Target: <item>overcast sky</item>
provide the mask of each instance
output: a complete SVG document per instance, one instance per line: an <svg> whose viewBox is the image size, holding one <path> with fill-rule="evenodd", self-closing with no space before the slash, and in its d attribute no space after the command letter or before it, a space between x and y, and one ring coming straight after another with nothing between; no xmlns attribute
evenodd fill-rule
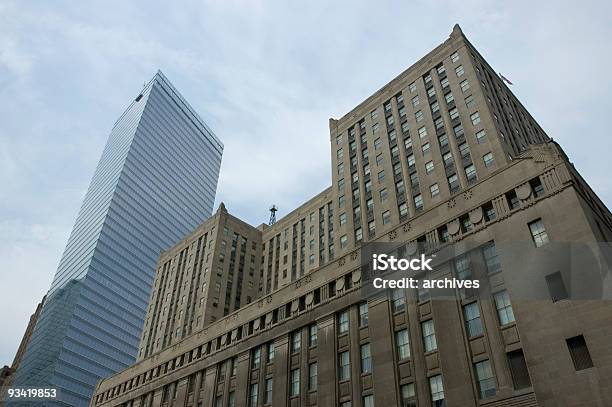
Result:
<svg viewBox="0 0 612 407"><path fill-rule="evenodd" d="M164 72L226 145L216 202L224 201L229 211L255 225L268 220L268 206L278 204L281 216L331 184L328 119L342 115L446 39L456 22L494 68L515 83L512 89L550 136L560 142L580 172L609 206L612 200L610 151L612 143L607 122L612 110L610 77L612 25L610 2L477 1L370 1L356 2L220 1L166 2L161 6L123 1L88 2L0 0L0 336L0 364L10 364L32 311L49 287L82 200L113 123L158 68Z"/></svg>

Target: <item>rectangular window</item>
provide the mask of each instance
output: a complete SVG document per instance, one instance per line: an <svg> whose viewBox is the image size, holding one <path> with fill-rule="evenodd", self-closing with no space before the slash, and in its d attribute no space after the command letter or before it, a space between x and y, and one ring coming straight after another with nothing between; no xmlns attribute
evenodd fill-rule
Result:
<svg viewBox="0 0 612 407"><path fill-rule="evenodd" d="M458 178L456 174L454 174L448 177L448 181L449 187L451 191L452 192L458 189L459 187L459 183Z"/></svg>
<svg viewBox="0 0 612 407"><path fill-rule="evenodd" d="M415 196L414 197L414 202L416 211L421 211L423 208L423 202L422 195L420 194Z"/></svg>
<svg viewBox="0 0 612 407"><path fill-rule="evenodd" d="M447 104L449 104L453 102L454 102L454 98L452 94L452 93L449 92L449 93L445 95L445 99Z"/></svg>
<svg viewBox="0 0 612 407"><path fill-rule="evenodd" d="M500 325L504 326L515 321L513 310L508 292L504 290L494 294L494 298L499 319Z"/></svg>
<svg viewBox="0 0 612 407"><path fill-rule="evenodd" d="M531 387L531 383L529 374L522 348L514 351L507 353L507 358L512 378L513 384L515 390L519 390L524 388Z"/></svg>
<svg viewBox="0 0 612 407"><path fill-rule="evenodd" d="M340 237L340 242L341 248L346 248L348 244L348 239L346 235L344 235Z"/></svg>
<svg viewBox="0 0 612 407"><path fill-rule="evenodd" d="M459 113L457 108L454 108L450 110L449 113L451 120L455 119L459 117Z"/></svg>
<svg viewBox="0 0 612 407"><path fill-rule="evenodd" d="M340 160L343 158L343 149L341 148L340 147L337 151L337 159Z"/></svg>
<svg viewBox="0 0 612 407"><path fill-rule="evenodd" d="M376 164L379 166L381 166L384 160L383 154L381 153L376 156Z"/></svg>
<svg viewBox="0 0 612 407"><path fill-rule="evenodd" d="M437 350L437 342L436 340L434 324L432 319L430 319L421 323L422 333L425 352L429 352Z"/></svg>
<svg viewBox="0 0 612 407"><path fill-rule="evenodd" d="M557 271L551 274L545 276L546 281L551 299L554 303L555 302L569 298L568 293L563 280L561 273Z"/></svg>
<svg viewBox="0 0 612 407"><path fill-rule="evenodd" d="M343 140L343 138L342 134L341 134L336 137L336 144L338 145L342 144Z"/></svg>
<svg viewBox="0 0 612 407"><path fill-rule="evenodd" d="M476 131L475 136L478 144L483 143L486 141L486 134L485 130L481 130L477 132Z"/></svg>
<svg viewBox="0 0 612 407"><path fill-rule="evenodd" d="M473 95L470 95L465 98L466 107L469 109L471 109L474 105L475 107L475 101Z"/></svg>
<svg viewBox="0 0 612 407"><path fill-rule="evenodd" d="M468 80L467 79L460 82L460 85L462 92L466 92L470 87Z"/></svg>
<svg viewBox="0 0 612 407"><path fill-rule="evenodd" d="M458 52L454 52L451 56L451 59L453 63L458 61L460 57L459 56Z"/></svg>
<svg viewBox="0 0 612 407"><path fill-rule="evenodd" d="M488 274L492 274L501 271L501 265L497 254L496 247L494 242L490 242L484 246L482 250L486 265Z"/></svg>
<svg viewBox="0 0 612 407"><path fill-rule="evenodd" d="M375 134L379 131L380 127L379 123L375 123L372 127L372 133Z"/></svg>
<svg viewBox="0 0 612 407"><path fill-rule="evenodd" d="M475 166L472 164L466 167L465 168L465 172L467 179L468 182L473 182L477 180L477 176Z"/></svg>
<svg viewBox="0 0 612 407"><path fill-rule="evenodd" d="M398 209L400 217L402 217L408 215L408 207L406 203L404 202L398 206ZM422 207L422 199L421 201L421 209Z"/></svg>
<svg viewBox="0 0 612 407"><path fill-rule="evenodd" d="M377 119L378 115L378 114L377 110L372 110L371 113L371 120L373 120Z"/></svg>
<svg viewBox="0 0 612 407"><path fill-rule="evenodd" d="M373 236L375 233L375 221L373 220L369 222L368 223L368 230L370 234L370 236Z"/></svg>
<svg viewBox="0 0 612 407"><path fill-rule="evenodd" d="M569 351L572 358L572 362L574 362L574 367L577 371L587 369L593 366L593 361L585 340L583 335L579 335L572 338L566 339L567 344L567 348Z"/></svg>
<svg viewBox="0 0 612 407"><path fill-rule="evenodd" d="M267 363L269 363L273 362L274 358L275 352L274 342L269 342L267 346ZM235 374L234 372L233 377Z"/></svg>
<svg viewBox="0 0 612 407"><path fill-rule="evenodd" d="M428 174L434 171L434 166L433 161L428 161L425 166L426 172Z"/></svg>
<svg viewBox="0 0 612 407"><path fill-rule="evenodd" d="M349 319L348 310L347 312L346 310L339 313L337 319L338 317L338 332L340 335L348 333L349 327Z"/></svg>
<svg viewBox="0 0 612 407"><path fill-rule="evenodd" d="M420 102L419 99L418 95L416 96L414 96L411 101L413 106L414 107L418 106Z"/></svg>
<svg viewBox="0 0 612 407"><path fill-rule="evenodd" d="M347 380L350 378L350 365L349 352L345 351L338 354L338 376L340 381Z"/></svg>
<svg viewBox="0 0 612 407"><path fill-rule="evenodd" d="M402 407L417 407L416 399L416 395L414 383L405 384L400 386L401 399L402 403Z"/></svg>
<svg viewBox="0 0 612 407"><path fill-rule="evenodd" d="M313 324L309 326L309 347L313 347L317 345L318 333L318 329L316 324Z"/></svg>
<svg viewBox="0 0 612 407"><path fill-rule="evenodd" d="M423 126L418 129L418 134L421 139L427 136L427 131L425 127Z"/></svg>
<svg viewBox="0 0 612 407"><path fill-rule="evenodd" d="M399 361L410 357L409 335L407 329L403 329L396 332L395 335L396 349Z"/></svg>
<svg viewBox="0 0 612 407"><path fill-rule="evenodd" d="M405 297L403 289L393 289L391 292L391 299L392 311L395 312L404 311L405 309Z"/></svg>
<svg viewBox="0 0 612 407"><path fill-rule="evenodd" d="M295 369L291 370L290 377L290 396L298 396L300 393L300 371L298 367L297 369Z"/></svg>
<svg viewBox="0 0 612 407"><path fill-rule="evenodd" d="M344 225L346 223L347 219L346 213L341 213L339 217L339 221L340 225Z"/></svg>
<svg viewBox="0 0 612 407"><path fill-rule="evenodd" d="M412 141L410 137L406 137L404 141L406 151L412 148Z"/></svg>
<svg viewBox="0 0 612 407"><path fill-rule="evenodd" d="M264 404L269 405L272 403L273 378L270 378L265 380L265 393ZM234 392L233 392L229 394L234 394Z"/></svg>
<svg viewBox="0 0 612 407"><path fill-rule="evenodd" d="M476 112L470 115L470 117L471 121L474 126L480 123L481 119L480 118L479 112Z"/></svg>
<svg viewBox="0 0 612 407"><path fill-rule="evenodd" d="M370 344L368 343L360 346L361 364L361 373L363 374L372 372L372 366L370 348Z"/></svg>
<svg viewBox="0 0 612 407"><path fill-rule="evenodd" d="M368 304L369 303L365 302L359 305L359 327L364 327L368 326L369 320L369 311Z"/></svg>
<svg viewBox="0 0 612 407"><path fill-rule="evenodd" d="M386 200L388 196L387 189L385 188L386 189L382 189L379 194L381 202L387 201Z"/></svg>
<svg viewBox="0 0 612 407"><path fill-rule="evenodd" d="M415 113L415 119L417 123L421 122L422 121L424 117L422 111L420 110Z"/></svg>
<svg viewBox="0 0 612 407"><path fill-rule="evenodd" d="M471 276L470 257L466 254L458 256L455 260L455 266L457 278L463 280L469 279Z"/></svg>
<svg viewBox="0 0 612 407"><path fill-rule="evenodd" d="M448 77L443 78L440 82L441 86L443 89L448 87L449 85L449 81Z"/></svg>
<svg viewBox="0 0 612 407"><path fill-rule="evenodd" d="M464 75L464 69L462 65L459 65L459 66L455 68L455 70L457 77L460 77Z"/></svg>
<svg viewBox="0 0 612 407"><path fill-rule="evenodd" d="M463 306L463 312L465 321L466 331L469 338L472 338L483 334L483 327L481 318L480 309L477 302L474 302Z"/></svg>
<svg viewBox="0 0 612 407"><path fill-rule="evenodd" d="M308 389L309 391L313 391L317 389L318 363L316 362L309 364L309 372Z"/></svg>
<svg viewBox="0 0 612 407"><path fill-rule="evenodd" d="M436 183L432 185L431 184L430 189L431 197L433 198L439 195L439 187L437 183Z"/></svg>
<svg viewBox="0 0 612 407"><path fill-rule="evenodd" d="M375 150L379 150L381 148L382 144L382 142L380 138L376 138L374 141L374 144Z"/></svg>
<svg viewBox="0 0 612 407"><path fill-rule="evenodd" d="M249 390L249 407L257 407L258 391L258 384L254 383L256 384L251 384Z"/></svg>
<svg viewBox="0 0 612 407"><path fill-rule="evenodd" d="M485 165L485 167L489 168L489 167L493 166L494 162L493 154L490 151L483 156L483 161Z"/></svg>
<svg viewBox="0 0 612 407"><path fill-rule="evenodd" d="M414 83L413 81L410 85L409 83L409 90L411 93L416 91L417 90L416 85L415 81Z"/></svg>
<svg viewBox="0 0 612 407"><path fill-rule="evenodd" d="M258 347L252 350L251 359L251 368L254 369L259 368L261 361L261 349L262 348Z"/></svg>
<svg viewBox="0 0 612 407"><path fill-rule="evenodd" d="M363 229L359 228L355 230L355 242L359 242L363 239L363 235L362 230Z"/></svg>
<svg viewBox="0 0 612 407"><path fill-rule="evenodd" d="M416 162L414 154L412 154L408 156L407 159L408 166L410 167L416 164L414 163Z"/></svg>
<svg viewBox="0 0 612 407"><path fill-rule="evenodd" d="M443 159L445 167L447 167L453 164L454 160L451 152L448 152L443 155Z"/></svg>
<svg viewBox="0 0 612 407"><path fill-rule="evenodd" d="M537 219L528 224L532 237L534 243L536 247L540 247L544 245L549 242L549 239L545 228L541 219Z"/></svg>
<svg viewBox="0 0 612 407"><path fill-rule="evenodd" d="M296 353L300 351L301 347L301 332L297 331L291 334L291 351L292 353Z"/></svg>
<svg viewBox="0 0 612 407"><path fill-rule="evenodd" d="M511 191L510 191L505 194L508 205L511 210L517 209L520 205L520 203L517 196L515 191L513 190Z"/></svg>
<svg viewBox="0 0 612 407"><path fill-rule="evenodd" d="M367 395L362 398L362 401L363 407L374 407L374 396L372 395Z"/></svg>
<svg viewBox="0 0 612 407"><path fill-rule="evenodd" d="M475 372L481 399L482 399L494 396L496 393L496 384L491 365L489 360L485 360L474 364Z"/></svg>
<svg viewBox="0 0 612 407"><path fill-rule="evenodd" d="M429 152L430 148L430 144L427 142L422 145L422 151L423 155L425 155Z"/></svg>
<svg viewBox="0 0 612 407"><path fill-rule="evenodd" d="M384 170L383 170L378 173L378 179L379 183L382 183L383 182L385 177L385 173Z"/></svg>
<svg viewBox="0 0 612 407"><path fill-rule="evenodd" d="M386 211L382 213L382 216L383 224L389 224L391 219L390 215L390 211Z"/></svg>
<svg viewBox="0 0 612 407"><path fill-rule="evenodd" d="M442 379L442 375L437 375L429 378L430 390L432 401L432 405L435 407L442 407L445 405L444 400L444 391Z"/></svg>

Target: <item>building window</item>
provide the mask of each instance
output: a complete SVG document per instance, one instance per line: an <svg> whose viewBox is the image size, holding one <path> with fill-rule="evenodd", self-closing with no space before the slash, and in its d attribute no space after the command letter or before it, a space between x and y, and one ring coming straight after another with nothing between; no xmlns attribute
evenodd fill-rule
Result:
<svg viewBox="0 0 612 407"><path fill-rule="evenodd" d="M408 207L406 203L404 202L398 206L398 209L400 217L404 217L404 216L408 215ZM422 206L422 199L421 201L421 208Z"/></svg>
<svg viewBox="0 0 612 407"><path fill-rule="evenodd" d="M488 274L492 274L501 271L501 265L496 251L496 247L493 241L484 246L482 250L486 265Z"/></svg>
<svg viewBox="0 0 612 407"><path fill-rule="evenodd" d="M262 348L258 347L252 350L251 361L251 369L255 369L260 367L261 359L261 349Z"/></svg>
<svg viewBox="0 0 612 407"><path fill-rule="evenodd" d="M455 70L457 77L460 77L464 75L464 69L462 65L459 65L459 66L455 68Z"/></svg>
<svg viewBox="0 0 612 407"><path fill-rule="evenodd" d="M405 191L404 182L401 180L397 182L395 186L396 188L397 195L402 195Z"/></svg>
<svg viewBox="0 0 612 407"><path fill-rule="evenodd" d="M491 202L490 202L482 206L484 214L485 221L488 222L495 219L496 215L495 211Z"/></svg>
<svg viewBox="0 0 612 407"><path fill-rule="evenodd" d="M368 396L363 396L362 401L363 407L374 407L374 396L372 395L366 395Z"/></svg>
<svg viewBox="0 0 612 407"><path fill-rule="evenodd" d="M476 132L476 141L479 145L480 144L484 143L487 139L487 133L483 130L481 130Z"/></svg>
<svg viewBox="0 0 612 407"><path fill-rule="evenodd" d="M505 194L508 205L511 210L517 209L520 205L520 203L515 191L513 190L511 191L510 191Z"/></svg>
<svg viewBox="0 0 612 407"><path fill-rule="evenodd" d="M337 151L337 159L340 160L343 158L343 148L339 148Z"/></svg>
<svg viewBox="0 0 612 407"><path fill-rule="evenodd" d="M445 95L445 99L447 104L448 105L453 102L454 102L454 98L452 94L452 93L449 92L449 93Z"/></svg>
<svg viewBox="0 0 612 407"><path fill-rule="evenodd" d="M300 371L298 367L297 369L295 369L291 370L290 377L290 396L298 396L300 393Z"/></svg>
<svg viewBox="0 0 612 407"><path fill-rule="evenodd" d="M432 401L432 405L435 407L442 407L445 405L444 400L444 391L442 379L442 375L437 375L429 378L430 390Z"/></svg>
<svg viewBox="0 0 612 407"><path fill-rule="evenodd" d="M300 351L301 347L301 333L300 331L296 331L291 334L291 351L292 353L296 353Z"/></svg>
<svg viewBox="0 0 612 407"><path fill-rule="evenodd" d="M367 327L369 322L369 311L368 304L369 303L365 302L359 305L359 326L360 328Z"/></svg>
<svg viewBox="0 0 612 407"><path fill-rule="evenodd" d="M425 352L429 352L437 350L437 342L436 340L434 324L432 319L430 319L421 323L422 333Z"/></svg>
<svg viewBox="0 0 612 407"><path fill-rule="evenodd" d="M465 98L466 107L469 109L470 109L475 106L475 101L473 95L470 95Z"/></svg>
<svg viewBox="0 0 612 407"><path fill-rule="evenodd" d="M412 148L413 147L412 140L410 137L406 137L404 141L406 151Z"/></svg>
<svg viewBox="0 0 612 407"><path fill-rule="evenodd" d="M379 131L380 126L379 123L375 123L372 127L372 131L374 135L375 134Z"/></svg>
<svg viewBox="0 0 612 407"><path fill-rule="evenodd" d="M459 188L459 183L458 178L456 174L454 174L448 177L448 181L449 187L451 191L452 192Z"/></svg>
<svg viewBox="0 0 612 407"><path fill-rule="evenodd" d="M390 223L390 211L384 211L382 215L383 224L385 225Z"/></svg>
<svg viewBox="0 0 612 407"><path fill-rule="evenodd" d="M369 222L368 223L368 231L371 237L372 236L375 234L375 221L373 220Z"/></svg>
<svg viewBox="0 0 612 407"><path fill-rule="evenodd" d="M439 187L437 183L434 184L430 186L431 197L433 198L439 195Z"/></svg>
<svg viewBox="0 0 612 407"><path fill-rule="evenodd" d="M453 164L454 160L451 152L448 152L443 155L443 159L445 167L447 167Z"/></svg>
<svg viewBox="0 0 612 407"><path fill-rule="evenodd" d="M394 120L393 116L389 116L388 118L387 116L387 123L388 127L389 127L393 126L394 122Z"/></svg>
<svg viewBox="0 0 612 407"><path fill-rule="evenodd" d="M540 177L537 177L529 181L534 197L538 198L544 195L544 188L539 178Z"/></svg>
<svg viewBox="0 0 612 407"><path fill-rule="evenodd" d="M401 399L402 403L402 407L417 407L416 399L416 395L414 383L405 384L400 386Z"/></svg>
<svg viewBox="0 0 612 407"><path fill-rule="evenodd" d="M317 361L313 363L309 364L309 375L308 386L308 390L311 391L317 390L317 382L318 370L318 366Z"/></svg>
<svg viewBox="0 0 612 407"><path fill-rule="evenodd" d="M360 226L359 228L355 230L355 241L356 243L362 241L363 237L363 234L362 229Z"/></svg>
<svg viewBox="0 0 612 407"><path fill-rule="evenodd" d="M340 225L344 225L346 223L347 219L346 213L341 213L339 217L339 219Z"/></svg>
<svg viewBox="0 0 612 407"><path fill-rule="evenodd" d="M513 310L508 292L504 290L494 294L494 298L499 319L501 327L502 326L509 324L515 321Z"/></svg>
<svg viewBox="0 0 612 407"><path fill-rule="evenodd" d="M467 79L460 82L460 85L462 92L466 92L470 87L468 80Z"/></svg>
<svg viewBox="0 0 612 407"><path fill-rule="evenodd" d="M496 393L496 387L495 380L491 366L490 362L489 360L485 360L474 364L475 372L481 399L482 399L494 396Z"/></svg>
<svg viewBox="0 0 612 407"><path fill-rule="evenodd" d="M317 345L318 333L318 328L316 324L313 324L309 326L309 347L313 347Z"/></svg>
<svg viewBox="0 0 612 407"><path fill-rule="evenodd" d="M489 168L489 167L493 166L494 162L493 154L490 151L483 156L483 161L485 165L485 167Z"/></svg>
<svg viewBox="0 0 612 407"><path fill-rule="evenodd" d="M444 77L440 82L442 88L444 89L448 87L449 85L449 81L448 77Z"/></svg>
<svg viewBox="0 0 612 407"><path fill-rule="evenodd" d="M414 165L415 165L415 158L414 154L412 154L408 156L407 159L408 166L410 167Z"/></svg>
<svg viewBox="0 0 612 407"><path fill-rule="evenodd" d="M385 177L385 173L384 170L383 170L378 173L378 179L379 183L382 183L383 182Z"/></svg>
<svg viewBox="0 0 612 407"><path fill-rule="evenodd" d="M423 208L423 202L422 195L420 194L415 196L414 195L414 200L415 208L417 212L422 210Z"/></svg>
<svg viewBox="0 0 612 407"><path fill-rule="evenodd" d="M404 311L405 309L405 297L403 289L394 289L392 290L391 291L391 299L392 311L395 312Z"/></svg>
<svg viewBox="0 0 612 407"><path fill-rule="evenodd" d="M545 228L541 219L536 219L538 220L533 221L528 224L531 235L534 243L536 247L540 247L544 245L549 242L549 239Z"/></svg>
<svg viewBox="0 0 612 407"><path fill-rule="evenodd" d="M227 406L230 407L235 407L236 402L235 397L235 393L234 391L230 391L228 395L228 402Z"/></svg>
<svg viewBox="0 0 612 407"><path fill-rule="evenodd" d="M454 52L451 56L451 59L453 63L457 62L459 60L459 56L458 52Z"/></svg>
<svg viewBox="0 0 612 407"><path fill-rule="evenodd" d="M431 102L430 107L430 108L433 114L434 113L439 112L440 108L438 101L436 101L432 103ZM436 125L436 129L437 128L443 127L443 120L442 122L442 126L438 127L440 126ZM429 90L434 90L434 88L432 88ZM435 90L434 93L435 95ZM432 94L431 96L433 96ZM437 121L435 122L437 123Z"/></svg>
<svg viewBox="0 0 612 407"><path fill-rule="evenodd" d="M348 243L348 239L346 235L342 235L340 239L341 248L346 248Z"/></svg>
<svg viewBox="0 0 612 407"><path fill-rule="evenodd" d="M273 378L270 378L265 380L265 389L264 404L269 406L272 402ZM234 395L234 392L230 393Z"/></svg>
<svg viewBox="0 0 612 407"><path fill-rule="evenodd" d="M427 143L424 143L421 148L422 148L422 154L424 155L428 153L430 149L430 145L427 141Z"/></svg>
<svg viewBox="0 0 612 407"><path fill-rule="evenodd" d="M345 198L344 195L340 195L338 200L339 206L340 208L344 207L345 202Z"/></svg>
<svg viewBox="0 0 612 407"><path fill-rule="evenodd" d="M275 351L274 342L269 342L267 346L267 363L272 363L274 359ZM232 375L234 376L235 375L235 371Z"/></svg>
<svg viewBox="0 0 612 407"><path fill-rule="evenodd" d="M338 331L340 335L348 333L349 327L349 318L348 311L343 311L338 314Z"/></svg>
<svg viewBox="0 0 612 407"><path fill-rule="evenodd" d="M479 112L476 112L470 115L470 117L471 121L474 126L480 123L481 119L480 118Z"/></svg>
<svg viewBox="0 0 612 407"><path fill-rule="evenodd" d="M425 127L423 126L418 129L418 134L421 139L427 136L427 131Z"/></svg>
<svg viewBox="0 0 612 407"><path fill-rule="evenodd" d="M434 166L433 161L428 161L425 166L426 172L428 174L434 171Z"/></svg>
<svg viewBox="0 0 612 407"><path fill-rule="evenodd" d="M555 302L569 298L568 293L563 280L561 273L557 271L551 274L545 276L546 281L551 299L554 303Z"/></svg>
<svg viewBox="0 0 612 407"><path fill-rule="evenodd" d="M465 322L466 330L469 338L473 338L483 334L483 328L480 311L479 307L477 302L474 302L463 306L463 311Z"/></svg>
<svg viewBox="0 0 612 407"><path fill-rule="evenodd" d="M343 138L342 134L338 135L337 134L336 140L336 144L338 145L342 144L343 140Z"/></svg>
<svg viewBox="0 0 612 407"><path fill-rule="evenodd" d="M376 162L377 166L381 166L383 164L384 160L383 154L381 153L376 156Z"/></svg>
<svg viewBox="0 0 612 407"><path fill-rule="evenodd" d="M399 360L402 360L410 357L410 351L408 329L403 329L396 332L395 335L396 349Z"/></svg>
<svg viewBox="0 0 612 407"><path fill-rule="evenodd" d="M372 371L372 366L370 348L370 344L368 343L360 346L361 364L361 372L362 374L371 373Z"/></svg>
<svg viewBox="0 0 612 407"><path fill-rule="evenodd" d="M378 115L378 113L376 109L371 111L371 120L373 120L377 119Z"/></svg>
<svg viewBox="0 0 612 407"><path fill-rule="evenodd" d="M422 111L420 110L415 113L415 119L417 123L421 122L422 121L424 117Z"/></svg>
<svg viewBox="0 0 612 407"><path fill-rule="evenodd" d="M470 166L465 167L465 171L468 183L469 182L473 182L477 180L477 177L476 170L473 164L469 165Z"/></svg>
<svg viewBox="0 0 612 407"><path fill-rule="evenodd" d="M459 113L457 108L454 108L450 110L449 113L451 120L453 120L459 117Z"/></svg>
<svg viewBox="0 0 612 407"><path fill-rule="evenodd" d="M418 106L420 102L419 100L419 96L417 95L418 96L414 96L411 101L413 106L414 107Z"/></svg>
<svg viewBox="0 0 612 407"><path fill-rule="evenodd" d="M415 81L414 83L413 81L410 85L409 83L409 90L411 93L416 91L417 90L416 85Z"/></svg>
<svg viewBox="0 0 612 407"><path fill-rule="evenodd" d="M459 255L455 260L455 266L457 278L463 280L469 279L471 276L470 259L467 254Z"/></svg>
<svg viewBox="0 0 612 407"><path fill-rule="evenodd" d="M519 390L524 388L531 387L531 383L529 374L522 348L514 351L507 353L507 358L513 382L513 386L515 390Z"/></svg>
<svg viewBox="0 0 612 407"><path fill-rule="evenodd" d="M258 385L256 382L255 384L251 384L249 390L249 407L257 407L258 391Z"/></svg>
<svg viewBox="0 0 612 407"><path fill-rule="evenodd" d="M388 193L386 188L385 188L381 190L379 194L380 196L380 200L381 202L385 202L386 201L388 197Z"/></svg>
<svg viewBox="0 0 612 407"><path fill-rule="evenodd" d="M381 148L382 144L382 142L380 138L376 138L374 141L374 144L375 150L379 150Z"/></svg>
<svg viewBox="0 0 612 407"><path fill-rule="evenodd" d="M338 359L338 376L340 381L348 380L350 377L350 365L349 352L345 351L339 354Z"/></svg>

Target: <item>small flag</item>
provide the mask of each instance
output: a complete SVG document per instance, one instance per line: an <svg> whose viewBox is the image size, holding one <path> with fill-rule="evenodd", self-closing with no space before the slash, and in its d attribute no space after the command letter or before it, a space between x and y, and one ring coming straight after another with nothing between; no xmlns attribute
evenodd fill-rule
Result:
<svg viewBox="0 0 612 407"><path fill-rule="evenodd" d="M499 75L503 81L507 83L509 85L513 85L513 83L508 79L500 73L499 74Z"/></svg>

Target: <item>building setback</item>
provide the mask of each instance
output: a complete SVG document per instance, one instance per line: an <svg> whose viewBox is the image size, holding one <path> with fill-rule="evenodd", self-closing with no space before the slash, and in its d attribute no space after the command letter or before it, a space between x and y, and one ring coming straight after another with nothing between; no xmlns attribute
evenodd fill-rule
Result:
<svg viewBox="0 0 612 407"><path fill-rule="evenodd" d="M15 376L14 386L56 387L60 396L53 404L76 406L88 404L97 381L132 364L135 360L154 273L155 262L161 250L173 245L212 213L223 147L221 143L162 73L158 72L139 94L114 125L85 197L39 318Z"/></svg>
<svg viewBox="0 0 612 407"><path fill-rule="evenodd" d="M456 25L450 38L343 117L330 122L333 185L270 227L252 228L220 209L217 214L159 259L138 363L98 383L91 406L250 406L479 406L612 405L612 341L612 310L601 289L605 275L592 275L595 268L574 264L584 247L612 238L612 215L569 162L561 148L550 139L466 38ZM435 278L480 279L485 283L478 292L458 289L444 292L444 300L433 290L395 290L387 296L366 297L361 257L369 242L386 242L404 252L418 242L423 250L435 250L440 257ZM238 266L227 268L235 254L244 255L242 295L237 301ZM172 329L161 328L160 321L170 321Z"/></svg>

